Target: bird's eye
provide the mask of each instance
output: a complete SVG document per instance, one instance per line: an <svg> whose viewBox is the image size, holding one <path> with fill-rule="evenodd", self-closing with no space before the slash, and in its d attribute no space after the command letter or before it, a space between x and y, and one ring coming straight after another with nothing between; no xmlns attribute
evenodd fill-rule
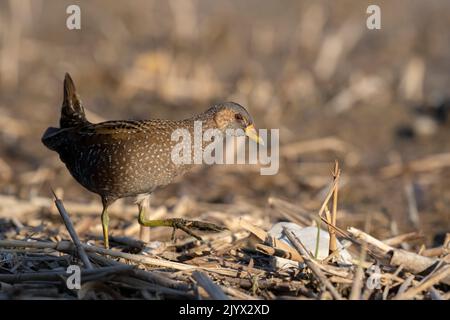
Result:
<svg viewBox="0 0 450 320"><path fill-rule="evenodd" d="M243 120L243 118L241 114L237 113L235 115L235 119L238 120Z"/></svg>

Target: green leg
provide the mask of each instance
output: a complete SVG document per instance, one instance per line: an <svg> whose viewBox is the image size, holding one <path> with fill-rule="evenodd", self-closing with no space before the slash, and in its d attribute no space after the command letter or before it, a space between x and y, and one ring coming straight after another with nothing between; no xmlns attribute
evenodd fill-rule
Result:
<svg viewBox="0 0 450 320"><path fill-rule="evenodd" d="M149 229L141 225L140 226L139 233L139 237L140 241L147 242L151 242L150 235Z"/></svg>
<svg viewBox="0 0 450 320"><path fill-rule="evenodd" d="M149 218L150 208L150 202L151 196L149 195L144 195L142 196L138 196L137 202L139 210L141 216L143 216L143 220L147 220ZM139 235L139 239L144 242L149 242L151 241L150 236L150 232L149 228L140 225Z"/></svg>
<svg viewBox="0 0 450 320"><path fill-rule="evenodd" d="M109 247L109 238L108 231L109 217L107 211L107 205L104 204L102 213L101 218L103 231L104 245L107 250Z"/></svg>
<svg viewBox="0 0 450 320"><path fill-rule="evenodd" d="M201 240L201 237L194 233L191 229L194 229L202 231L219 232L227 229L226 228L210 223L205 222L188 220L180 218L163 219L153 220L146 220L145 215L145 209L142 205L138 204L139 210L139 215L138 220L140 225L147 227L171 227L175 230L176 229L180 229L199 240ZM174 235L172 233L172 238Z"/></svg>

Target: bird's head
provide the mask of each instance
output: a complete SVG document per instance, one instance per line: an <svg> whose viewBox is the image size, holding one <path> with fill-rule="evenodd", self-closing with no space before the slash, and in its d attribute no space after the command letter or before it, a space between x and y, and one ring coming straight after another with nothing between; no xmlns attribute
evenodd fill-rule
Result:
<svg viewBox="0 0 450 320"><path fill-rule="evenodd" d="M232 102L224 102L226 103L221 103L214 106L210 109L213 114L213 119L218 129L224 132L228 129L232 129L235 135L242 135L239 132L243 133L251 139L260 144L263 144L263 140L261 138L258 134L254 126L253 119L246 109L242 106L236 103Z"/></svg>

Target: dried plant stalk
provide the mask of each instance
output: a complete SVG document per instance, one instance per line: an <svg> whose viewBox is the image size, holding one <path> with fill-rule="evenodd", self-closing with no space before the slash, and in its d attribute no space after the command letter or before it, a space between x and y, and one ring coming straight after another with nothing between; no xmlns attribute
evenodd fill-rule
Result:
<svg viewBox="0 0 450 320"><path fill-rule="evenodd" d="M336 160L333 174L333 178L336 183L336 186L333 193L333 199L332 216L332 220L331 222L334 227L336 226L337 216L338 191L339 187L340 170L338 161ZM330 240L329 248L330 252L331 253L337 250L337 244L336 233L334 228L329 228Z"/></svg>

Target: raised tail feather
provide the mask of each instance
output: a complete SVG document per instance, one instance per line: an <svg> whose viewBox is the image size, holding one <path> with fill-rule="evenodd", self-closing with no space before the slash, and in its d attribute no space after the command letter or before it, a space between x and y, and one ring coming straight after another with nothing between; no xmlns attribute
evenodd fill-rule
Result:
<svg viewBox="0 0 450 320"><path fill-rule="evenodd" d="M64 98L61 111L60 126L61 128L76 127L82 125L89 124L86 118L85 112L81 101L76 91L74 83L72 79L68 73L66 72L64 82Z"/></svg>
<svg viewBox="0 0 450 320"><path fill-rule="evenodd" d="M58 151L61 145L64 145L67 132L71 130L71 128L87 125L91 123L86 118L84 109L81 101L77 93L72 79L68 73L66 72L64 82L64 95L61 112L60 124L60 128L48 127L41 139L44 145L45 145L52 150Z"/></svg>

